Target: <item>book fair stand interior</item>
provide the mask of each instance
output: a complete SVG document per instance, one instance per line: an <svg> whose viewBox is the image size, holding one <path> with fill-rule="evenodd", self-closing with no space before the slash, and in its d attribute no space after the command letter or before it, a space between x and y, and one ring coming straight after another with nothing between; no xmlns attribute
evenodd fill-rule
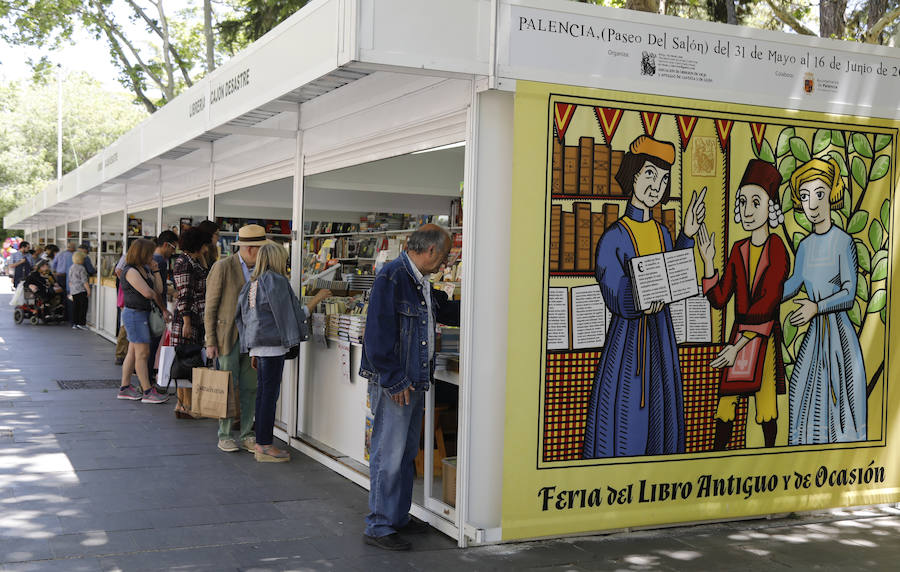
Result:
<svg viewBox="0 0 900 572"><path fill-rule="evenodd" d="M5 217L6 228L22 228L32 243L89 242L99 274L88 317L92 331L113 341L118 325L113 267L130 240L210 219L220 225L219 255L230 256L239 226L256 222L290 252L290 282L301 297L326 287L335 293L312 317L312 337L286 369L277 417L277 437L363 487L368 487L367 436L372 424L365 381L358 376L368 290L378 267L401 253L410 230L428 221L448 227L453 243L447 266L431 280L462 303L461 327L439 329L434 390L429 392L412 512L465 545L893 502L900 497L896 418L899 391L890 391L894 234L900 60L892 49L726 26L554 0L315 0L98 154ZM755 313L742 306L747 298L769 306ZM665 302L645 313L645 297ZM732 346L737 354L730 366L720 364Z"/></svg>

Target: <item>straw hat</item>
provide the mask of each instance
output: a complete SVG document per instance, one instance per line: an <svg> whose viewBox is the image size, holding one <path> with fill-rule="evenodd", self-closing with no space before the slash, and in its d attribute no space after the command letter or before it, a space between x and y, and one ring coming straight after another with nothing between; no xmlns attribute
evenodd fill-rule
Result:
<svg viewBox="0 0 900 572"><path fill-rule="evenodd" d="M269 242L266 237L265 230L261 225L251 224L240 228L238 232L238 240L232 243L239 246L263 246Z"/></svg>

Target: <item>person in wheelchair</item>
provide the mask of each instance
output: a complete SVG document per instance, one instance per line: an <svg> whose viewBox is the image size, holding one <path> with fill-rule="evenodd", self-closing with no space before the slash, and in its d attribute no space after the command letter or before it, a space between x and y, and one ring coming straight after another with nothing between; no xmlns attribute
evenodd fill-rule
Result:
<svg viewBox="0 0 900 572"><path fill-rule="evenodd" d="M52 274L48 260L39 260L32 272L25 278L25 288L35 297L35 306L40 305L41 309L38 313L43 320L63 313L62 299L63 289L57 284Z"/></svg>

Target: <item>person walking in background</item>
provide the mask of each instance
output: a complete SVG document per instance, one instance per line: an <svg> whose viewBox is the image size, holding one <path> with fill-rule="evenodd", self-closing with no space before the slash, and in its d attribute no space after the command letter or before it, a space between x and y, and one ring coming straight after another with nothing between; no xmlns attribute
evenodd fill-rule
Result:
<svg viewBox="0 0 900 572"><path fill-rule="evenodd" d="M129 343L129 348L122 367L122 380L117 399L140 400L144 403L158 404L167 401L167 397L159 394L151 384L147 364L151 340L149 322L152 303L156 304L162 312L164 319L169 322L171 318L162 296L163 288L159 270L153 257L155 245L151 240L141 238L134 241L127 252L121 280L124 304L121 316L122 323L125 327ZM131 375L136 372L141 386L140 390L131 385Z"/></svg>
<svg viewBox="0 0 900 572"><path fill-rule="evenodd" d="M208 272L204 260L211 236L197 227L192 227L181 233L180 246L183 253L174 258L172 273L176 289L175 310L171 328L171 344L176 347L187 345L203 345L205 338L205 328L204 319L206 299L206 283ZM178 403L175 408L176 416L180 418L194 418L191 414L191 388L177 388Z"/></svg>
<svg viewBox="0 0 900 572"><path fill-rule="evenodd" d="M10 255L8 262L8 268L12 270L13 282L13 288L17 287L20 282L24 280L27 275L31 272L33 264L29 259L29 254L30 244L26 241L19 243L19 248Z"/></svg>
<svg viewBox="0 0 900 572"><path fill-rule="evenodd" d="M409 235L406 251L382 268L376 278L371 291L359 374L369 380L368 393L374 417L370 451L370 470L371 482L364 542L388 550L408 550L412 545L398 533L415 534L427 531L428 525L409 516L415 472L414 460L418 452L426 392L433 381L436 324L459 325L460 302L449 301L446 293L433 289L429 276L440 268L449 253L451 241L446 229L428 223Z"/></svg>
<svg viewBox="0 0 900 572"><path fill-rule="evenodd" d="M218 261L211 268L207 278L204 322L205 328L207 359L218 359L218 369L231 371L233 386L238 392L241 411L240 418L240 447L232 435L232 418L227 418L219 420L218 439L218 449L227 452L237 452L241 447L250 452L255 452L255 436L252 430L257 388L257 375L251 364L250 356L242 352L237 341L238 335L235 319L239 294L245 283L249 281L260 247L267 243L264 228L258 225L247 225L239 229L238 239L235 243L239 248L238 253Z"/></svg>
<svg viewBox="0 0 900 572"><path fill-rule="evenodd" d="M260 249L251 279L241 289L235 321L239 332L241 354L248 353L259 378L255 406L256 432L255 458L259 462L283 462L291 460L288 452L277 448L273 445L273 434L276 404L280 391L284 363L287 355L293 354L296 358L296 345L309 338L307 320L317 304L331 295L330 291L322 290L306 305L302 307L287 278L287 253L284 247L273 243L268 243Z"/></svg>
<svg viewBox="0 0 900 572"><path fill-rule="evenodd" d="M67 273L67 283L69 295L71 299L73 308L71 317L72 329L86 329L86 318L88 306L88 299L90 292L89 276L86 267L84 266L85 256L83 252L78 251L73 254L73 263Z"/></svg>
<svg viewBox="0 0 900 572"><path fill-rule="evenodd" d="M54 244L49 244L44 247L44 249L40 256L42 259L52 263L59 252L59 247ZM50 270L53 271L52 265Z"/></svg>

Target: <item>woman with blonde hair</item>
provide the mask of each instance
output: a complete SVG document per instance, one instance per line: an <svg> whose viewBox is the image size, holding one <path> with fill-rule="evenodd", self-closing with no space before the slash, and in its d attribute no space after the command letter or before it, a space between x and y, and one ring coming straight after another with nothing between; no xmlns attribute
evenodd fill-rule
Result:
<svg viewBox="0 0 900 572"><path fill-rule="evenodd" d="M273 433L276 403L279 395L285 359L295 359L297 346L308 338L307 319L317 304L332 294L326 290L320 291L308 304L302 307L287 278L287 250L282 246L269 242L259 250L255 267L250 279L241 290L235 319L239 334L242 353L249 353L258 377L255 418L256 426L255 459L260 462L285 462L290 460L290 454L273 446Z"/></svg>
<svg viewBox="0 0 900 572"><path fill-rule="evenodd" d="M834 160L812 159L798 167L791 177L790 186L795 208L800 206L814 229L798 246L793 274L785 284L783 301L791 300L804 286L807 297L793 301L799 306L787 318L796 327L810 324L799 350L789 385L789 403L790 411L788 445L799 445L862 441L867 439L867 397L865 372L860 342L847 312L853 307L856 293L858 266L856 248L852 237L832 223L831 211L843 207L844 183L838 164Z"/></svg>
<svg viewBox="0 0 900 572"><path fill-rule="evenodd" d="M75 251L72 256L73 263L67 274L67 281L68 291L73 303L73 310L71 320L73 329L86 329L86 317L88 306L88 298L90 294L90 287L88 273L84 265L86 257L85 253L81 251Z"/></svg>

